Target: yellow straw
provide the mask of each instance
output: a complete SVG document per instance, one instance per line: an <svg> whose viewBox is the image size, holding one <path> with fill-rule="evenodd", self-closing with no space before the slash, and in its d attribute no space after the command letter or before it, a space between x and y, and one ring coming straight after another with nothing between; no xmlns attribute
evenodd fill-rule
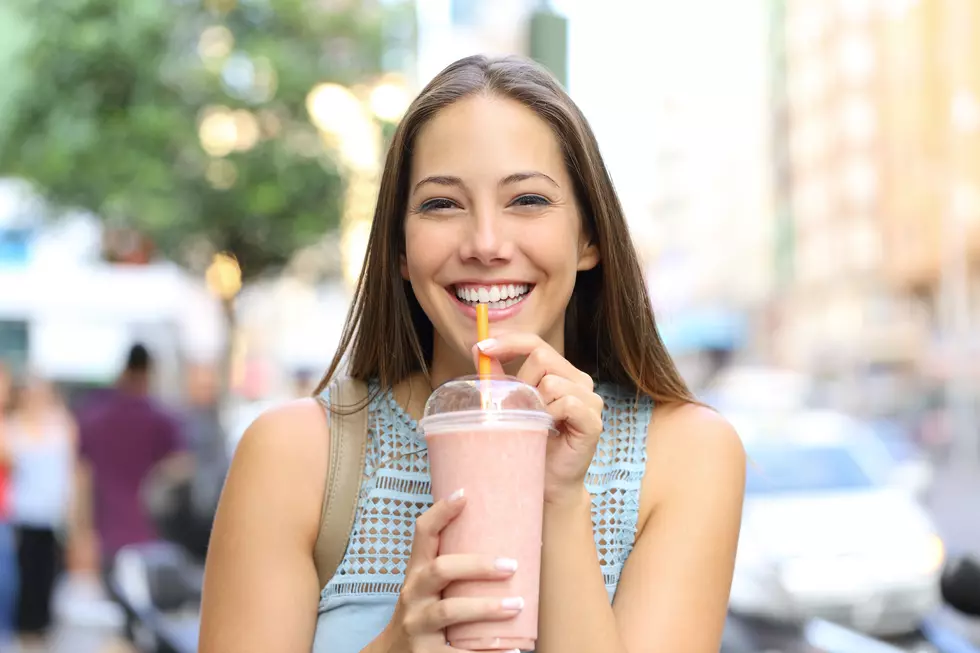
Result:
<svg viewBox="0 0 980 653"><path fill-rule="evenodd" d="M486 381L492 375L491 359L480 350L478 362L478 372L483 383L481 383L481 397L484 410L488 410L490 406L489 385ZM478 341L483 341L489 338L489 327L488 308L487 304L481 303L476 304L477 330Z"/></svg>
<svg viewBox="0 0 980 653"><path fill-rule="evenodd" d="M477 333L478 341L483 341L489 338L489 329L488 308L487 304L479 303L476 306L477 328ZM479 375L484 378L488 377L492 374L491 359L481 351L479 354L479 368L478 366Z"/></svg>

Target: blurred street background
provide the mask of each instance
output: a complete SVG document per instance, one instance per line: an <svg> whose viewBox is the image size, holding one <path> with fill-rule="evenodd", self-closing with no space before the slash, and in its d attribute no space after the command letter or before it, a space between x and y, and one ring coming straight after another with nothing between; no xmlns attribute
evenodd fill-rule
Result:
<svg viewBox="0 0 980 653"><path fill-rule="evenodd" d="M152 538L176 542L186 569L197 569L202 553L194 519L174 514L174 496L213 498L241 432L264 408L311 391L334 353L364 250L387 141L414 94L444 66L467 53L525 54L557 74L591 122L626 210L663 337L698 394L735 421L759 470L750 483L731 612L778 622L816 615L891 641L936 616L979 644L978 630L939 603L938 575L949 556L980 551L980 2L972 0L366 0L6 0L0 6L0 390L0 585L16 563L14 541L4 567L5 526L24 546L25 528L57 560L50 632L0 640L0 651L193 651L194 598L168 598L165 621L184 633L165 644L146 616L126 615L106 593L107 586L137 595L135 612L156 602L125 554ZM154 468L188 453L194 472L140 499L157 529L114 546L78 533L70 517L24 515L35 496L53 496L65 515L76 515L79 488L101 486L96 502L114 501L105 479L135 464L91 442L136 437L105 416L121 388L147 394L143 418L171 420L180 441L139 470L142 486L159 480Z"/></svg>

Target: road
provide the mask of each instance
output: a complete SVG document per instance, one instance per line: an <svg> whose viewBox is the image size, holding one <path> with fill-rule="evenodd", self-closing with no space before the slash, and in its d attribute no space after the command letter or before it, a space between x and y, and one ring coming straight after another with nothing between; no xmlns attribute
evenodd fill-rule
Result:
<svg viewBox="0 0 980 653"><path fill-rule="evenodd" d="M936 479L927 502L931 512L949 553L953 555L967 553L980 556L980 467L953 464L937 471ZM976 645L980 647L980 623L947 610L942 616L943 622L967 637Z"/></svg>

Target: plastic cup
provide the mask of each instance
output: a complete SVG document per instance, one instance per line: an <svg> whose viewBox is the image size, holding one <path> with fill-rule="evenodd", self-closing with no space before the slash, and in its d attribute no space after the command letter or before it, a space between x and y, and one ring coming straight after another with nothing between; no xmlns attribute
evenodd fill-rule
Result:
<svg viewBox="0 0 980 653"><path fill-rule="evenodd" d="M470 377L453 380L436 389L428 400L421 424L428 446L433 499L439 500L462 488L468 500L463 512L442 532L440 554L481 554L517 560L517 571L507 580L455 582L444 591L444 597L521 597L525 608L510 620L461 624L447 628L447 639L453 647L471 651L534 650L537 636L545 460L548 436L553 430L553 422L536 390L513 377Z"/></svg>

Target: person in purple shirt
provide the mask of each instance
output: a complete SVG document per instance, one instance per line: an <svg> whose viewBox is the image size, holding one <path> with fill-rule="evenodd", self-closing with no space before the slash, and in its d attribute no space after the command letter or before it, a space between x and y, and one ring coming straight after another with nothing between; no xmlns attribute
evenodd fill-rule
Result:
<svg viewBox="0 0 980 653"><path fill-rule="evenodd" d="M117 552L127 545L144 543L158 539L156 528L144 505L142 487L150 476L157 473L176 474L187 465L179 422L152 400L148 393L154 363L145 345L137 344L130 349L125 368L113 389L101 394L79 411L79 457L85 506L79 509L86 527L93 528L100 546L103 576L107 579Z"/></svg>

